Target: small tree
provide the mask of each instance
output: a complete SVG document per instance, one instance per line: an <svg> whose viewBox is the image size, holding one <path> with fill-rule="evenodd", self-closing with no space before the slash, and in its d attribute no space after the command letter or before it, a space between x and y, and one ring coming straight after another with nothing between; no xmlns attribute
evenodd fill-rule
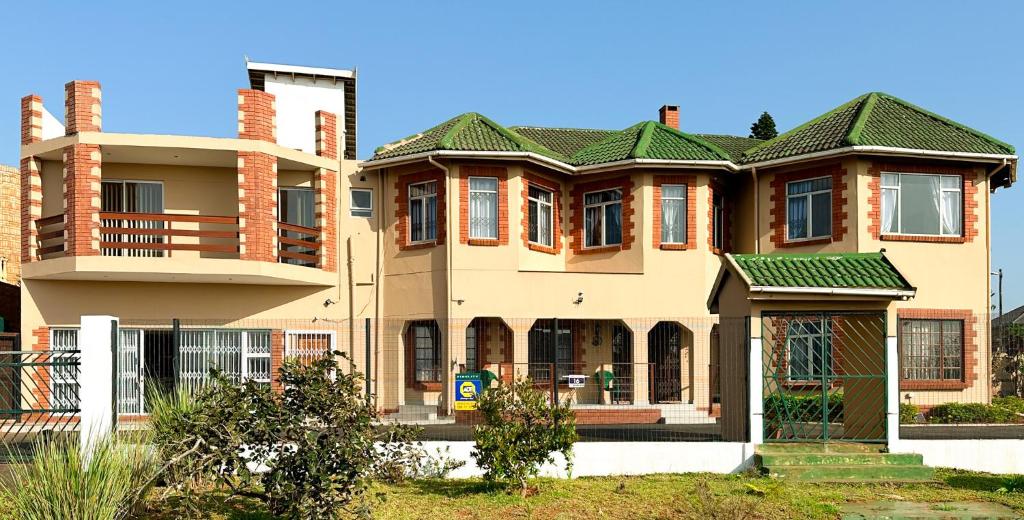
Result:
<svg viewBox="0 0 1024 520"><path fill-rule="evenodd" d="M191 396L175 396L155 401L152 422L158 452L169 466L164 478L194 506L196 497L209 483L228 488L234 494L256 498L266 503L272 513L290 518L334 518L343 513L370 516L370 505L365 493L381 453L374 444L381 439L405 443L412 439L411 429L376 429L377 413L373 402L364 395L361 374L343 374L333 354L305 366L286 360L278 377L284 389L281 393L251 381L238 385L215 373L212 383Z"/></svg>
<svg viewBox="0 0 1024 520"><path fill-rule="evenodd" d="M768 140L777 137L778 134L774 120L770 114L765 110L760 116L755 123L751 125L750 133L749 137L764 140Z"/></svg>
<svg viewBox="0 0 1024 520"><path fill-rule="evenodd" d="M484 422L474 428L475 449L471 452L479 467L485 471L485 480L517 486L524 497L528 489L528 479L538 475L541 464L554 462L553 453L563 453L570 470L572 462L572 447L578 438L575 427L575 417L569 403L549 403L546 394L537 390L528 378L486 390L479 398L477 406Z"/></svg>

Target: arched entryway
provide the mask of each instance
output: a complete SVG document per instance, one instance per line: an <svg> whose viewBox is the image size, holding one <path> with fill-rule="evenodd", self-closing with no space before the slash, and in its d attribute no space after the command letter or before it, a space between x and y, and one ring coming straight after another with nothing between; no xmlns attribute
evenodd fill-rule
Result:
<svg viewBox="0 0 1024 520"><path fill-rule="evenodd" d="M648 361L652 375L651 398L652 403L685 403L692 402L692 357L689 352L692 344L692 333L677 322L661 321L648 332Z"/></svg>

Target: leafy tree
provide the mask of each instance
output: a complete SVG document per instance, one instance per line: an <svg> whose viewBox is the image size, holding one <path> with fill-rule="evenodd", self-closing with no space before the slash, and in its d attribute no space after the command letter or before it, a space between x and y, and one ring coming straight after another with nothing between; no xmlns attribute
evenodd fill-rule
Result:
<svg viewBox="0 0 1024 520"><path fill-rule="evenodd" d="M764 140L775 138L778 134L774 120L770 114L765 110L760 116L756 122L751 125L750 133L749 137Z"/></svg>
<svg viewBox="0 0 1024 520"><path fill-rule="evenodd" d="M554 462L553 453L563 453L571 471L572 447L578 438L575 427L575 417L568 402L560 404L549 402L546 394L537 390L529 379L523 379L488 389L479 397L477 406L483 422L474 429L475 446L472 455L485 473L485 480L517 486L524 497L528 490L528 479L536 476L542 464Z"/></svg>
<svg viewBox="0 0 1024 520"><path fill-rule="evenodd" d="M213 383L190 396L176 395L156 400L151 420L158 452L170 464L165 476L168 486L181 492L193 505L206 486L213 485L229 489L233 494L256 498L264 502L272 513L289 518L333 518L346 514L368 517L372 511L366 492L381 454L374 444L381 439L408 444L415 432L401 427L378 429L376 405L363 394L362 375L342 373L333 354L305 366L286 360L278 377L284 389L282 393L251 381L236 385L220 374L213 374Z"/></svg>

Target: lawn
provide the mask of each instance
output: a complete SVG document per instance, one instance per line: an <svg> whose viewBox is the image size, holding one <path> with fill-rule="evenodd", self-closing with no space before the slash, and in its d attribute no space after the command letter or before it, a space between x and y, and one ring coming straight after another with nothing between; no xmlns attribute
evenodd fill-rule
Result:
<svg viewBox="0 0 1024 520"><path fill-rule="evenodd" d="M941 482L929 484L812 484L774 480L745 474L728 476L701 474L590 478L567 480L537 480L537 493L525 499L500 491L479 480L421 480L399 485L377 485L373 493L382 493L385 498L374 510L374 518L449 520L483 518L582 519L621 518L815 518L826 519L839 518L839 508L843 503L881 500L940 503L970 501L995 502L1024 513L1024 492L999 492L1004 480L999 476L941 469L937 476ZM246 499L228 499L222 494L210 493L204 506L212 519L253 519L272 518L254 502ZM144 518L177 519L181 515L171 500L145 511Z"/></svg>

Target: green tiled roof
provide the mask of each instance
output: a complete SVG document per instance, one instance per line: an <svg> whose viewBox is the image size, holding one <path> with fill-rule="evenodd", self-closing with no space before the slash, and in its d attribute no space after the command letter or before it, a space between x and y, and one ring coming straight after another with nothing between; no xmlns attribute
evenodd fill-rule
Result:
<svg viewBox="0 0 1024 520"><path fill-rule="evenodd" d="M884 93L874 92L856 98L788 132L746 151L741 162L748 163L764 161L852 146L877 146L954 152L1000 154L1007 155L1014 154L1013 147L982 133Z"/></svg>
<svg viewBox="0 0 1024 520"><path fill-rule="evenodd" d="M553 128L518 126L512 126L508 129L566 156L570 156L580 150L603 140L616 132L611 130L585 129Z"/></svg>
<svg viewBox="0 0 1024 520"><path fill-rule="evenodd" d="M731 156L734 162L738 163L744 152L765 141L754 138L716 134L694 134L696 137L713 144L725 151Z"/></svg>
<svg viewBox="0 0 1024 520"><path fill-rule="evenodd" d="M675 160L727 161L733 159L726 151L712 143L653 121L643 122L620 131L526 127L504 128L478 113L466 113L423 132L394 143L380 147L376 150L373 160L397 157L435 150L486 151L528 151L577 166L597 164L637 158Z"/></svg>
<svg viewBox="0 0 1024 520"><path fill-rule="evenodd" d="M913 289L907 281L882 253L842 253L840 254L743 254L731 255L736 264L750 280L752 286L816 288L834 288Z"/></svg>

